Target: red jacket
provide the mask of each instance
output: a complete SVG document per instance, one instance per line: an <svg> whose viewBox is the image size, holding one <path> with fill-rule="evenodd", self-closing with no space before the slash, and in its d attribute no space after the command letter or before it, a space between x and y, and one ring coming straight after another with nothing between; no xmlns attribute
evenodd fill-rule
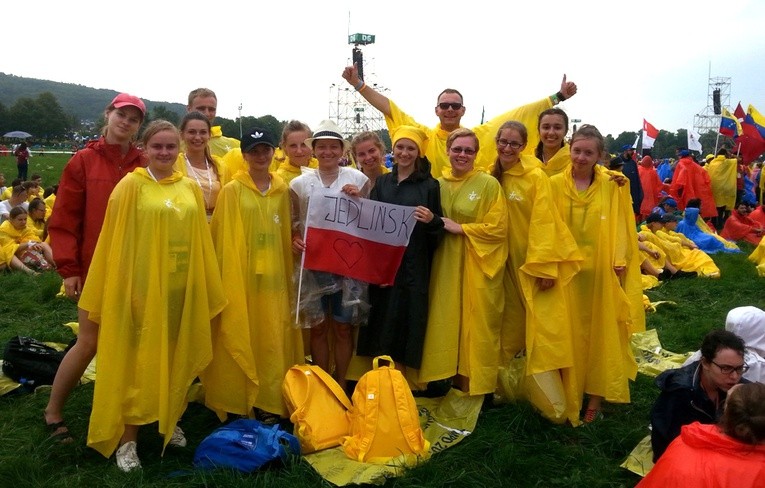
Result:
<svg viewBox="0 0 765 488"><path fill-rule="evenodd" d="M762 226L757 222L745 215L740 214L737 210L734 210L726 221L722 230L719 235L726 239L736 241L744 240L756 246L762 238Z"/></svg>
<svg viewBox="0 0 765 488"><path fill-rule="evenodd" d="M643 192L643 198L640 209L640 214L646 216L652 213L653 208L657 206L663 186L661 181L650 157L646 155L641 161L638 167L638 172Z"/></svg>
<svg viewBox="0 0 765 488"><path fill-rule="evenodd" d="M680 436L675 439L645 478L638 484L636 488L684 488L688 487L701 488L757 488L765 486L765 445L751 445L740 442L720 432L716 425L695 422L682 427Z"/></svg>
<svg viewBox="0 0 765 488"><path fill-rule="evenodd" d="M717 211L711 188L711 183L709 174L690 157L684 157L679 160L675 169L672 182L670 189L671 194L677 202L679 210L684 210L689 199L701 198L701 206L700 213L703 218L716 217Z"/></svg>
<svg viewBox="0 0 765 488"><path fill-rule="evenodd" d="M103 222L109 197L112 191L121 178L139 166L145 166L145 154L132 145L126 156L122 157L119 145L107 144L102 136L99 140L89 142L85 148L77 152L65 166L58 188L56 202L48 226L52 249L58 272L64 278L79 276L84 281L88 271Z"/></svg>

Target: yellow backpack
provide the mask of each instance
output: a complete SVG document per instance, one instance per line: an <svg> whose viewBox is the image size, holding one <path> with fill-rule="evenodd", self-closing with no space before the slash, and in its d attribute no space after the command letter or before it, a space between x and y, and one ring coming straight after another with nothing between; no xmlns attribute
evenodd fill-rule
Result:
<svg viewBox="0 0 765 488"><path fill-rule="evenodd" d="M332 377L318 366L306 365L295 365L287 371L282 387L283 394L287 408L290 414L290 420L294 426L294 433L300 442L303 454L309 453L327 448L338 446L351 429L347 412L351 407L351 403L344 391Z"/></svg>
<svg viewBox="0 0 765 488"><path fill-rule="evenodd" d="M346 455L355 461L373 463L387 463L396 458L410 466L414 465L420 460L429 457L430 444L424 437L419 422L418 411L411 391L402 373L394 368L392 358L388 356L380 356L373 359L373 369L362 376L357 385L352 396L353 405L349 412L350 422L350 435L343 440L342 448ZM389 366L379 366L380 360L389 361Z"/></svg>

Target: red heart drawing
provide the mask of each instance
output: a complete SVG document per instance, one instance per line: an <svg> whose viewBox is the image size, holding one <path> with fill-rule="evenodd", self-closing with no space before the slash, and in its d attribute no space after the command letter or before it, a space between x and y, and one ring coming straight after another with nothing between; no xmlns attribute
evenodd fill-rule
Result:
<svg viewBox="0 0 765 488"><path fill-rule="evenodd" d="M351 268L361 260L363 253L363 247L357 242L350 242L344 239L336 239L333 244L333 248L346 265Z"/></svg>

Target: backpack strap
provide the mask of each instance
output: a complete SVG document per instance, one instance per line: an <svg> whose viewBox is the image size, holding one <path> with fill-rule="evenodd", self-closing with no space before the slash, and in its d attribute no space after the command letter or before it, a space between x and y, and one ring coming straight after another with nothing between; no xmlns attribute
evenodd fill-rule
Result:
<svg viewBox="0 0 765 488"><path fill-rule="evenodd" d="M323 382L343 405L347 411L350 409L352 405L350 400L347 395L334 378L318 366L306 366L306 369L303 371L305 375L313 374Z"/></svg>
<svg viewBox="0 0 765 488"><path fill-rule="evenodd" d="M373 369L376 370L381 366L379 364L380 360L386 361L388 362L390 367L395 367L395 362L391 356L387 355L382 355L375 357L373 360Z"/></svg>
<svg viewBox="0 0 765 488"><path fill-rule="evenodd" d="M397 417L405 439L411 450L415 453L420 453L423 448L426 452L429 448L428 442L422 443L421 430L418 416L412 417L411 412L413 406L416 413L417 408L410 390L409 390L405 379L402 381L394 381L392 377L396 374L403 375L402 373L391 368L387 373L391 376L390 383L393 387L393 392L396 404Z"/></svg>
<svg viewBox="0 0 765 488"><path fill-rule="evenodd" d="M370 380L374 382L372 391L377 392L373 394L367 393L364 401L362 431L363 435L358 444L357 461L363 462L371 446L375 436L377 428L379 413L380 379L381 372L374 374L366 374L365 378L368 392ZM376 358L375 357L373 364L375 371L378 367Z"/></svg>

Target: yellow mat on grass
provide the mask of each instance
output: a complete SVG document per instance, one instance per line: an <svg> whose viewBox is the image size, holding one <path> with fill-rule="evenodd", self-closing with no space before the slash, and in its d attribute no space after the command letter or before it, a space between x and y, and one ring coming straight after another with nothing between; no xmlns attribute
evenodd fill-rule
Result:
<svg viewBox="0 0 765 488"><path fill-rule="evenodd" d="M432 399L426 398L415 398L418 407L420 424L423 430L424 436L431 444L430 451L431 455L453 446L472 433L477 422L484 396L471 396L451 388L445 397ZM349 459L339 446L303 456L325 480L339 486L354 484L382 484L390 477L400 476L404 471L404 462L394 460L385 465L362 463Z"/></svg>

